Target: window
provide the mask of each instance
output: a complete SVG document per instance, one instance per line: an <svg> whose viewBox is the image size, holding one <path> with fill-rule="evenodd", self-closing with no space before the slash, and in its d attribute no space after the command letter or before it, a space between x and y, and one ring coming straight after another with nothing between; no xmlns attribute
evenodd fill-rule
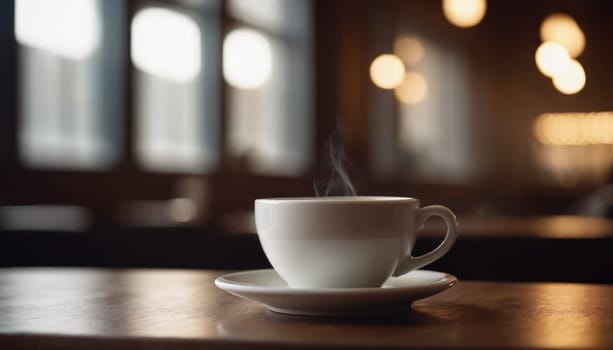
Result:
<svg viewBox="0 0 613 350"><path fill-rule="evenodd" d="M139 2L126 29L127 4L119 0L104 1L96 0L16 0L15 35L20 45L20 84L19 151L25 165L38 168L75 169L110 169L130 153L134 152L136 165L148 171L176 173L210 173L219 170L221 155L238 160L227 164L245 164L237 168L259 174L280 175L299 175L309 168L313 159L312 62L310 5L308 1L266 0L228 1L226 14L222 14L220 1L184 2ZM224 94L220 71L222 67L228 85ZM222 47L222 18L227 19L225 36ZM125 91L128 73L132 76L131 91ZM130 35L130 46L125 53L126 34ZM131 61L132 67L124 62L127 54ZM222 116L224 99L226 117Z"/></svg>
<svg viewBox="0 0 613 350"><path fill-rule="evenodd" d="M228 111L227 145L230 155L243 161L248 169L256 173L269 174L296 175L306 171L313 161L313 116L311 96L312 85L311 21L309 1L265 0L232 0L227 4L233 24L224 40L223 54L224 76L229 86L227 91Z"/></svg>
<svg viewBox="0 0 613 350"><path fill-rule="evenodd" d="M479 171L475 157L478 153L474 152L472 119L469 106L470 76L469 67L460 53L451 46L412 31L407 31L395 37L394 54L404 62L405 74L401 84L388 94L380 89L375 90L371 118L373 127L374 149L373 168L382 176L395 175L413 181L423 181L445 183L463 183L470 179Z"/></svg>
<svg viewBox="0 0 613 350"><path fill-rule="evenodd" d="M469 70L461 55L449 48L439 45L425 37L409 34L398 37L397 44L402 43L401 39L412 38L422 45L422 59L412 57L416 48L409 48L409 52L402 52L401 45L396 45L401 58L408 63L408 70L403 84L395 90L398 106L397 146L401 153L404 168L401 172L417 173L424 177L446 182L462 182L469 178L473 170L474 161L471 157L471 132L469 114L468 97Z"/></svg>
<svg viewBox="0 0 613 350"><path fill-rule="evenodd" d="M0 56L10 69L19 68L6 84L9 90L18 87L8 109L16 115L1 122L7 129L0 154L0 165L4 167L0 205L30 204L71 205L92 210L94 226L99 220L139 225L143 222L125 216L139 216L148 205L169 212L173 222L192 224L210 218L210 212L223 213L250 206L252 193L239 192L232 184L237 181L250 187L271 188L283 181L293 183L312 165L314 154L314 126L313 103L311 2L305 0L241 1L197 0L15 0L7 3L10 37L1 37L1 44L9 47L7 57ZM254 58L250 39L239 39L234 64L224 65L224 43L231 43L233 35L240 32L254 34L259 43L263 42L268 68L246 86L223 75L224 69L243 68ZM207 193L201 196L182 189L186 175L199 188L206 188L218 178L229 189L224 195L233 198L220 208L209 208L210 202L220 203ZM196 206L186 205L184 199L195 200Z"/></svg>
<svg viewBox="0 0 613 350"><path fill-rule="evenodd" d="M136 130L135 134L137 158L144 167L151 170L177 172L211 172L217 167L220 152L219 145L220 126L218 80L216 76L218 56L219 17L216 3L211 3L199 12L185 8L148 6L138 10L131 22L131 56L135 69L135 108Z"/></svg>
<svg viewBox="0 0 613 350"><path fill-rule="evenodd" d="M93 169L108 168L118 159L120 148L120 119L122 112L123 70L118 58L122 43L121 32L123 9L119 0L104 1L96 0L17 0L15 4L15 35L19 45L19 108L20 112L18 141L21 158L28 165L39 168L64 168Z"/></svg>

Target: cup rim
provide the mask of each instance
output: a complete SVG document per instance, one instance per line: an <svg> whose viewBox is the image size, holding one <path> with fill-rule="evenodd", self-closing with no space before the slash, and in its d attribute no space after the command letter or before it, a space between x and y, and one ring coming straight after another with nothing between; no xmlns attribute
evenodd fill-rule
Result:
<svg viewBox="0 0 613 350"><path fill-rule="evenodd" d="M410 197L390 196L326 196L318 197L312 196L314 197L291 197L263 198L255 199L255 203L330 203L376 203L387 202L385 203L394 202L418 202L418 199Z"/></svg>

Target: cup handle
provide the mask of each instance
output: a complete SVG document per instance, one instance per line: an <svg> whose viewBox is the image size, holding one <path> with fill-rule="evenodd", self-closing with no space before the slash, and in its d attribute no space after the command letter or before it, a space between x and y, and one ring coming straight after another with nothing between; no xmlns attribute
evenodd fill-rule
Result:
<svg viewBox="0 0 613 350"><path fill-rule="evenodd" d="M457 222L455 214L451 210L446 207L438 205L432 205L416 209L415 213L414 230L420 231L425 223L430 217L435 216L441 217L445 221L447 228L446 234L444 239L437 248L427 253L417 257L413 257L409 251L403 261L398 264L393 274L394 278L410 271L427 265L440 258L448 252L454 244L457 237Z"/></svg>

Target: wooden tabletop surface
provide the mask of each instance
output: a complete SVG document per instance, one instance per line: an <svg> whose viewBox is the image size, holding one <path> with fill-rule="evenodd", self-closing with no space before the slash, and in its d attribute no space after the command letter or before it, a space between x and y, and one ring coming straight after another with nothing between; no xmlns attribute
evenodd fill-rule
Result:
<svg viewBox="0 0 613 350"><path fill-rule="evenodd" d="M462 281L446 292L414 303L410 312L389 316L345 319L304 318L274 314L255 302L240 299L216 288L212 282L222 271L62 269L52 268L0 268L0 349L26 348L65 349L77 348L98 349L214 349L348 348L373 349L389 348L404 349L476 349L493 348L516 349L613 349L613 285L603 285L547 283L509 283Z"/></svg>

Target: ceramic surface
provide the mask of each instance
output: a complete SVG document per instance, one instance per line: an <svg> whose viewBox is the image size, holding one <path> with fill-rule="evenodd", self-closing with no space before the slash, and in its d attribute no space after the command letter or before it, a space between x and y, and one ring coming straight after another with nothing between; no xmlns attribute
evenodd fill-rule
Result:
<svg viewBox="0 0 613 350"><path fill-rule="evenodd" d="M258 236L265 254L275 270L292 288L358 288L379 287L392 275L397 276L422 267L440 258L450 250L456 238L456 226L455 215L446 207L435 205L419 208L419 200L413 198L376 196L372 197L316 197L257 199L255 203L255 217ZM443 219L448 227L445 238L439 247L419 257L413 257L411 253L417 234L428 218L436 215Z"/></svg>
<svg viewBox="0 0 613 350"><path fill-rule="evenodd" d="M457 278L447 273L424 270L415 270L398 277L391 277L379 288L328 288L304 289L290 288L284 280L272 269L238 272L218 277L215 281L216 286L230 293L245 299L252 300L263 304L273 312L295 315L312 316L343 316L400 312L409 310L412 302L441 292L455 285Z"/></svg>

